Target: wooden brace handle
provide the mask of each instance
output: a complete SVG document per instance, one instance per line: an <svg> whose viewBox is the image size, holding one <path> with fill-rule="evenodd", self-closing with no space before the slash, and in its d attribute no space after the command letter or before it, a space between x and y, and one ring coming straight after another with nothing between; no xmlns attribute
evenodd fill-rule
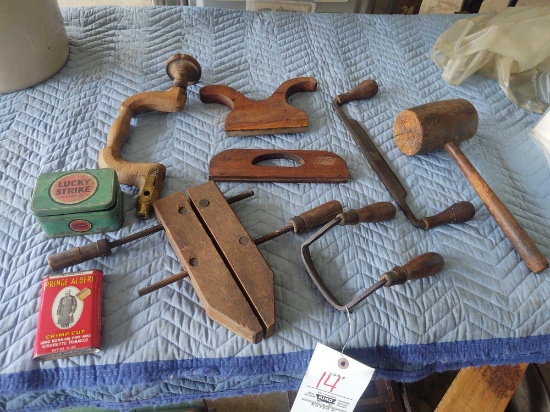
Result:
<svg viewBox="0 0 550 412"><path fill-rule="evenodd" d="M150 91L137 94L126 99L119 107L119 114L113 123L108 134L106 147L99 152L98 163L100 167L111 168L115 170L121 183L138 187L140 191L136 204L136 216L143 219L151 218L152 211L152 203L159 197L163 187L166 169L161 163L134 163L123 160L120 153L122 147L129 137L131 119L139 114L150 111L169 112L178 112L183 110L187 98L185 86L198 82L201 74L201 67L195 59L187 55L174 55L167 61L166 66L167 73L173 80L173 85L169 90L158 92Z"/></svg>

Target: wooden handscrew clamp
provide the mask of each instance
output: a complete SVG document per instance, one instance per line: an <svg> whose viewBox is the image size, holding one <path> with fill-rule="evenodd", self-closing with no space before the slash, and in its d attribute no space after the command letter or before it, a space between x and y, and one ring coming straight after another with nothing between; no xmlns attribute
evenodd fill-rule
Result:
<svg viewBox="0 0 550 412"><path fill-rule="evenodd" d="M273 273L263 258L256 245L229 206L214 182L208 182L187 190L188 200L181 192L159 199L154 205L156 215L164 228L168 239L179 261L188 274L192 284L202 304L210 318L252 343L257 343L273 334L275 325L275 302ZM293 220L289 226L266 237L264 241L291 230L300 231L326 223L341 211L341 205L337 202L329 202L322 210L318 208L303 214Z"/></svg>
<svg viewBox="0 0 550 412"><path fill-rule="evenodd" d="M161 224L118 240L110 241L104 239L86 246L65 251L48 257L48 261L52 270L59 270L101 256L108 256L113 248L163 230L185 271L140 291L140 296L188 276L199 298L209 317L252 343L256 343L273 334L275 319L275 303L273 273L263 258L256 246L289 232L300 233L324 224L342 212L342 204L333 200L290 219L287 226L254 239L250 237L228 204L250 196L250 191L227 199L221 193L214 182L208 182L187 190L188 199L180 192L155 201L154 207L156 215Z"/></svg>

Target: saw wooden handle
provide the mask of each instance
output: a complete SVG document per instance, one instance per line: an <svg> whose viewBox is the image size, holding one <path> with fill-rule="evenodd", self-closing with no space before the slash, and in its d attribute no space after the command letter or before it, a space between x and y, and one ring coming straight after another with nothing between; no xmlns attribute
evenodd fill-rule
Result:
<svg viewBox="0 0 550 412"><path fill-rule="evenodd" d="M308 127L307 114L302 110L289 104L286 99L291 95L298 92L312 92L316 90L317 82L315 78L302 77L288 80L281 84L269 98L259 101L248 99L238 91L230 87L222 85L211 85L201 88L200 97L203 103L221 103L232 109L225 119L225 129L228 136L245 136L263 134L288 133L295 133L307 131Z"/></svg>

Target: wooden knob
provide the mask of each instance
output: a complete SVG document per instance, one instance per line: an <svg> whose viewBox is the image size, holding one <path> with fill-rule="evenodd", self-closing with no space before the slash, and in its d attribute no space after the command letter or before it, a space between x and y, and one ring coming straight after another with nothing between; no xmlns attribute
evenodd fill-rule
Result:
<svg viewBox="0 0 550 412"><path fill-rule="evenodd" d="M336 97L336 102L340 105L344 104L350 101L358 100L369 99L373 97L377 94L378 90L378 84L373 80L368 79L362 82L357 86L348 92L341 94Z"/></svg>
<svg viewBox="0 0 550 412"><path fill-rule="evenodd" d="M425 225L425 229L429 229L439 225L457 223L463 223L472 219L475 213L475 209L471 202L461 201L452 205L448 208L436 215L428 217L422 219Z"/></svg>
<svg viewBox="0 0 550 412"><path fill-rule="evenodd" d="M414 107L400 112L394 121L393 130L396 145L407 155L413 155L442 150L445 143L451 141L458 144L471 138L476 134L478 126L478 115L474 106L468 101L464 99L455 99L451 100L439 101Z"/></svg>
<svg viewBox="0 0 550 412"><path fill-rule="evenodd" d="M196 59L189 55L183 54L175 54L168 59L166 63L166 71L168 75L173 81L173 85L179 87L184 87L197 83L200 79L202 72L201 66Z"/></svg>

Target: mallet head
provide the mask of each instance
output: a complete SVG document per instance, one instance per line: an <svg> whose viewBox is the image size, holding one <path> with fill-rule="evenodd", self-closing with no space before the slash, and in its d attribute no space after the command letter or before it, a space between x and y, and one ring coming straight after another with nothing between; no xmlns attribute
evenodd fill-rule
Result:
<svg viewBox="0 0 550 412"><path fill-rule="evenodd" d="M478 115L474 106L468 101L464 99L455 99L434 102L414 107L400 112L394 121L393 130L396 145L407 155L413 155L427 153L443 149L445 143L451 141L458 144L471 138L476 134L478 126Z"/></svg>

